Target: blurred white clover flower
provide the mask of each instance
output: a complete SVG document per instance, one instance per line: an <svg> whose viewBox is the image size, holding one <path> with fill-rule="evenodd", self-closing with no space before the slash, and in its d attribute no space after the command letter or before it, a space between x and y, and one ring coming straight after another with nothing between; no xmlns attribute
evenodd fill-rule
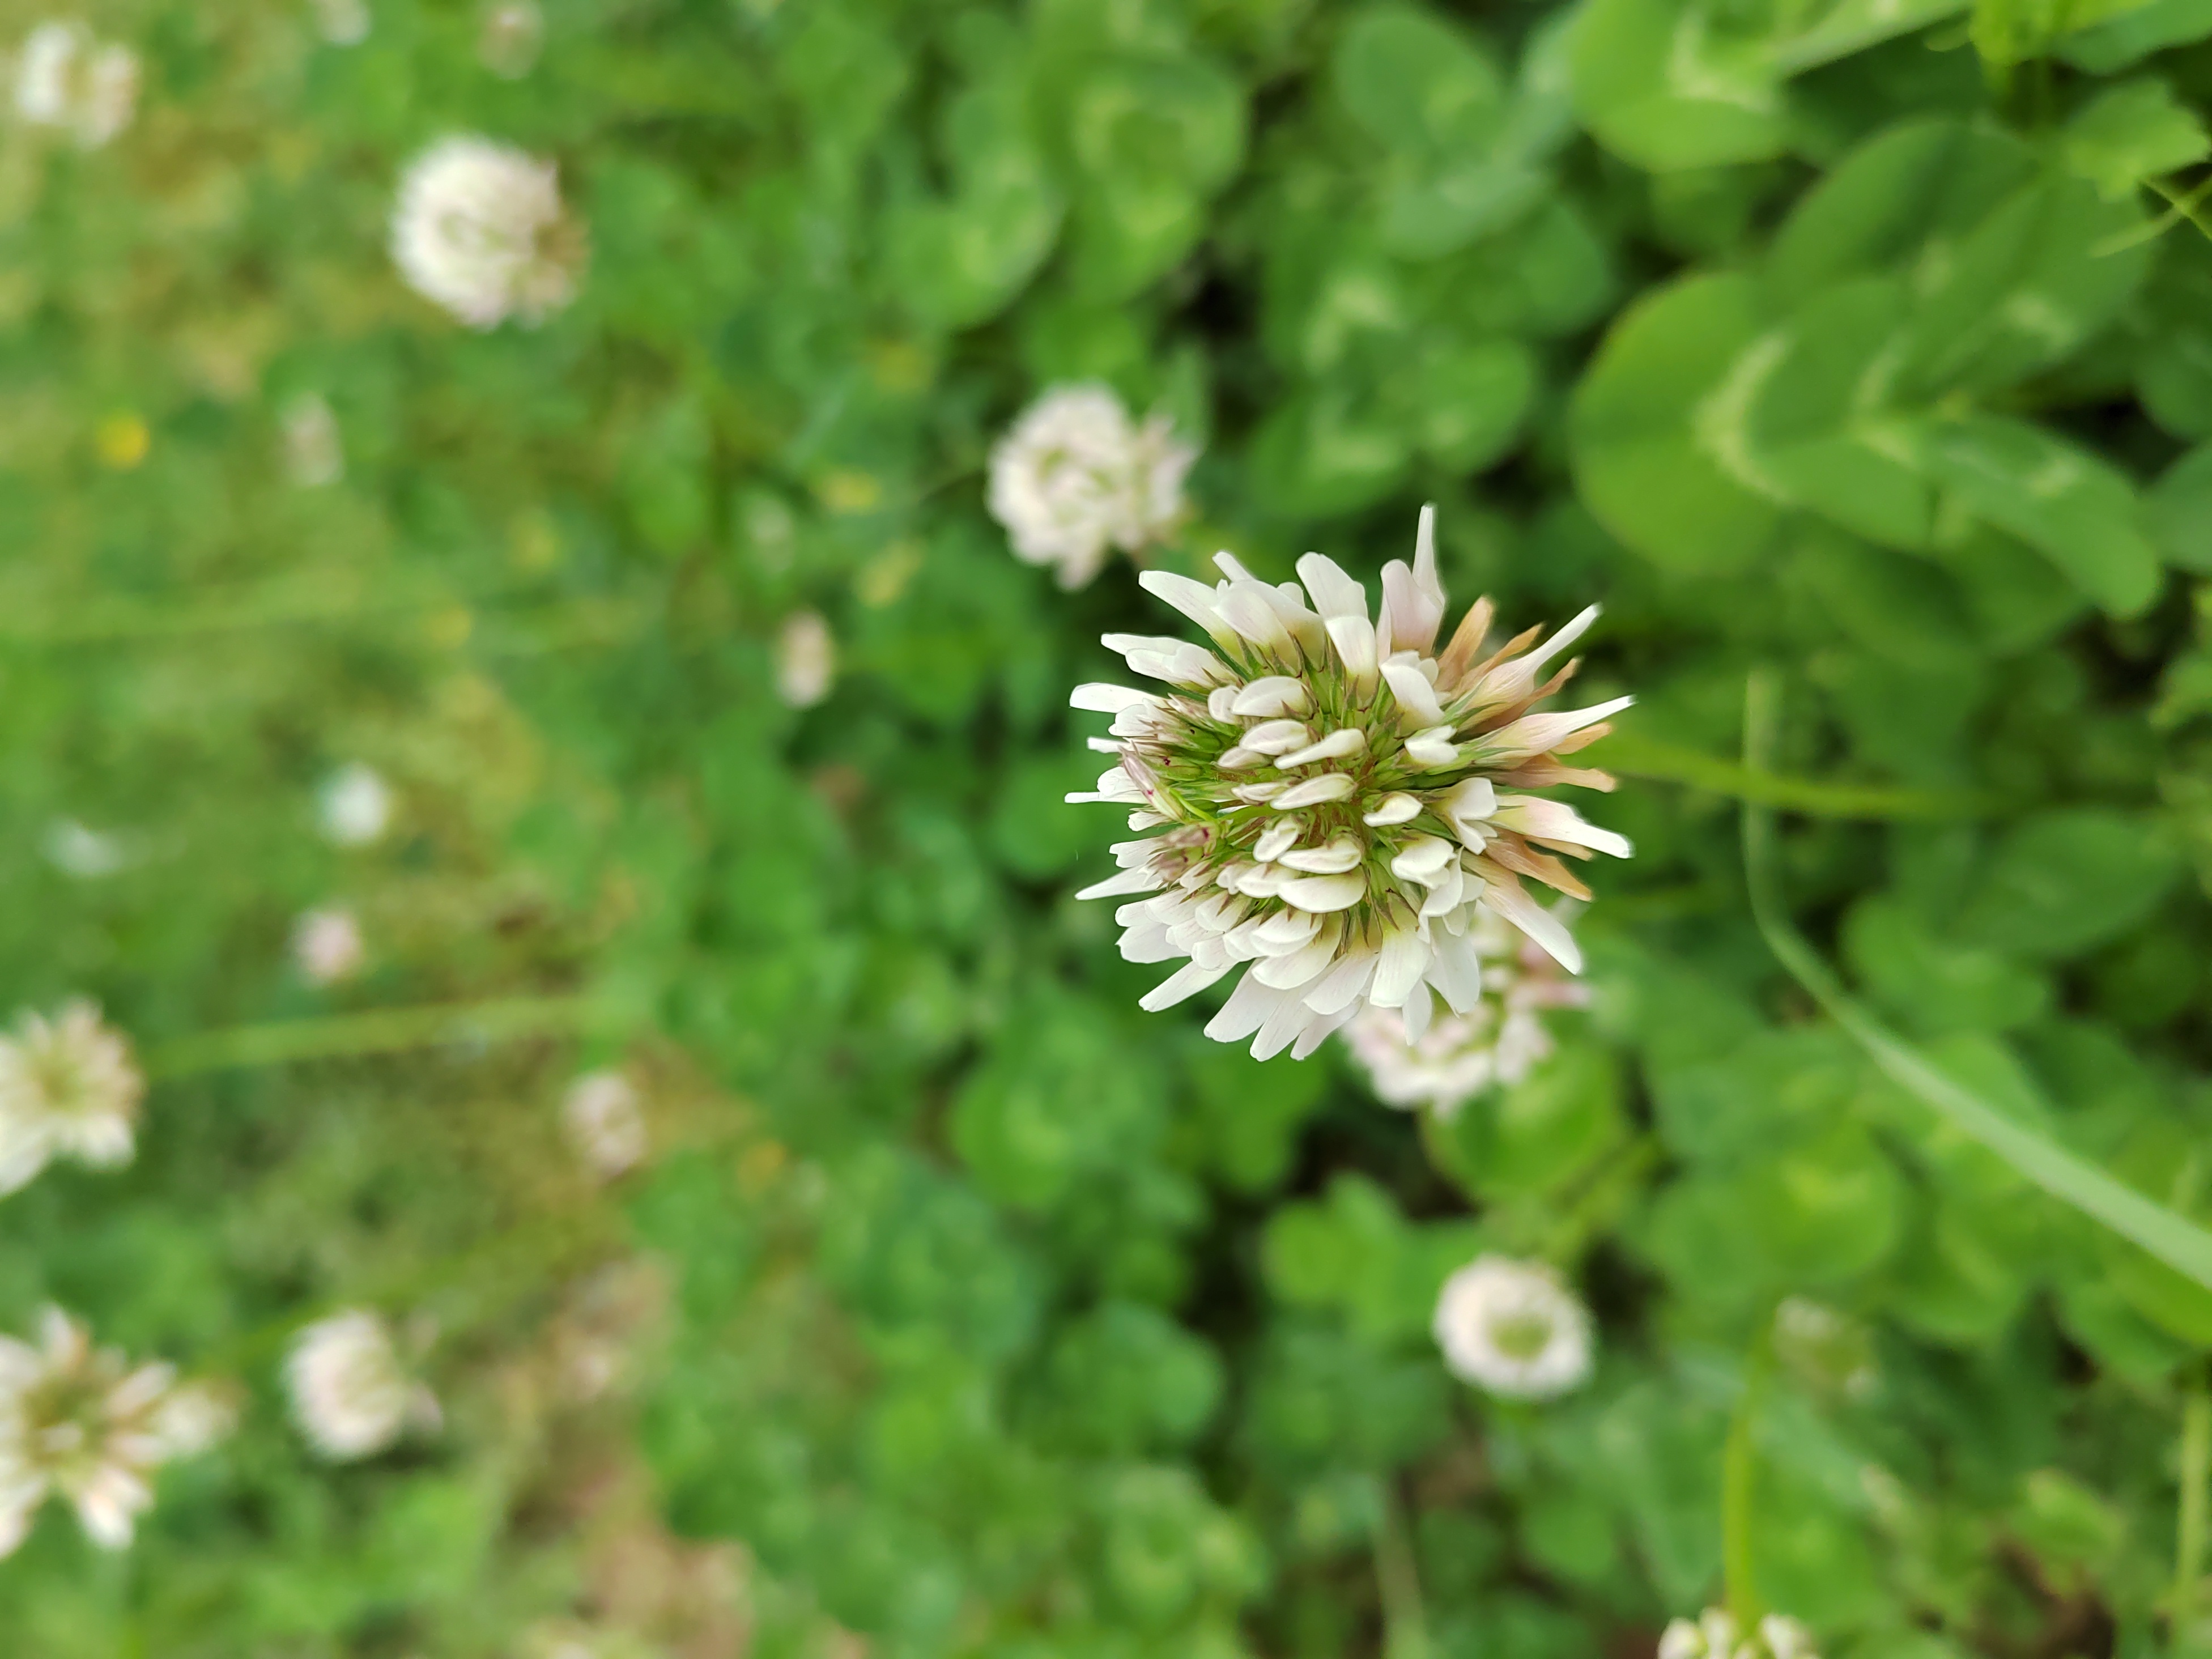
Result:
<svg viewBox="0 0 2212 1659"><path fill-rule="evenodd" d="M298 969L312 984L328 985L343 981L357 973L366 960L366 946L357 920L349 910L333 908L319 908L302 913L296 920L291 935L291 952Z"/></svg>
<svg viewBox="0 0 2212 1659"><path fill-rule="evenodd" d="M295 1421L320 1456L333 1462L359 1460L386 1449L410 1428L433 1431L443 1420L435 1397L414 1376L383 1320L370 1311L349 1309L305 1327L295 1337L286 1364L286 1379Z"/></svg>
<svg viewBox="0 0 2212 1659"><path fill-rule="evenodd" d="M1165 832L1114 847L1121 872L1078 896L1132 897L1116 912L1127 960L1187 963L1141 1001L1151 1011L1168 1007L1253 963L1206 1032L1266 1058L1287 1048L1302 1059L1365 1006L1401 1010L1406 1037L1418 1042L1430 1028L1433 991L1462 1016L1478 1008L1484 982L1474 924L1486 911L1513 925L1571 972L1581 959L1567 928L1522 887L1529 877L1581 900L1589 892L1556 855L1630 854L1626 838L1584 822L1570 806L1522 790L1566 784L1609 790L1611 777L1559 759L1602 736L1628 696L1574 711L1534 712L1576 669L1549 666L1595 619L1592 606L1535 649L1535 629L1483 655L1492 608L1479 600L1438 655L1434 642L1447 603L1436 572L1432 509L1423 509L1414 563L1386 566L1381 618L1370 621L1364 589L1328 559L1310 553L1298 562L1304 586L1263 584L1224 552L1216 561L1228 579L1213 587L1160 570L1142 573L1142 585L1207 629L1215 651L1170 637L1106 635L1134 672L1167 683L1158 694L1103 683L1076 688L1073 707L1114 714L1110 737L1091 745L1117 757L1093 792L1067 798L1127 806L1130 830Z"/></svg>
<svg viewBox="0 0 2212 1659"><path fill-rule="evenodd" d="M319 32L325 43L340 46L352 46L364 41L371 31L371 16L365 0L310 0Z"/></svg>
<svg viewBox="0 0 2212 1659"><path fill-rule="evenodd" d="M27 1012L20 1016L14 1035L0 1038L0 1195L21 1189L56 1158L68 1158L94 1167L113 1167L130 1162L135 1149L135 1126L145 1087L125 1036L103 1023L96 1003L76 998L50 1017Z"/></svg>
<svg viewBox="0 0 2212 1659"><path fill-rule="evenodd" d="M1060 586L1077 589L1094 579L1112 548L1133 553L1168 533L1183 512L1183 480L1200 452L1174 440L1172 422L1160 414L1135 423L1114 392L1101 385L1085 384L1051 387L1026 410L993 450L989 465L988 509L1009 532L1015 554L1027 563L1055 567Z"/></svg>
<svg viewBox="0 0 2212 1659"><path fill-rule="evenodd" d="M785 620L778 634L775 653L775 682L779 697L788 706L801 709L817 704L826 696L835 678L836 662L836 642L824 619L816 611L797 611Z"/></svg>
<svg viewBox="0 0 2212 1659"><path fill-rule="evenodd" d="M99 41L85 24L74 21L50 21L36 27L24 42L16 60L14 99L16 113L27 124L66 132L82 149L103 147L128 126L135 111L142 71L137 56L125 46Z"/></svg>
<svg viewBox="0 0 2212 1659"><path fill-rule="evenodd" d="M535 0L500 0L486 8L478 41L478 60L492 72L507 79L520 79L533 67L542 48L544 31L543 15Z"/></svg>
<svg viewBox="0 0 2212 1659"><path fill-rule="evenodd" d="M392 255L407 284L460 320L477 329L490 329L512 316L533 325L572 301L584 248L580 229L562 209L555 166L514 148L475 136L457 136L434 143L410 162L400 183L391 231Z"/></svg>
<svg viewBox="0 0 2212 1659"><path fill-rule="evenodd" d="M1550 1400L1586 1382L1593 1364L1594 1326L1588 1310L1549 1266L1486 1254L1446 1279L1435 1311L1432 1330L1450 1369L1462 1379L1501 1396L1527 1400Z"/></svg>
<svg viewBox="0 0 2212 1659"><path fill-rule="evenodd" d="M599 1070L579 1076L570 1085L561 1108L563 1127L571 1146L601 1180L614 1181L643 1161L648 1149L648 1132L639 1093L628 1079L617 1070Z"/></svg>
<svg viewBox="0 0 2212 1659"><path fill-rule="evenodd" d="M381 775L363 763L354 762L341 767L325 781L318 798L319 819L325 837L336 845L345 847L366 846L381 838L390 825L393 807L392 792Z"/></svg>
<svg viewBox="0 0 2212 1659"><path fill-rule="evenodd" d="M137 1516L153 1504L150 1474L164 1462L204 1450L229 1431L234 1416L227 1402L204 1386L178 1386L174 1367L157 1362L132 1368L118 1350L93 1348L87 1330L56 1308L42 1314L37 1346L0 1336L0 1557L14 1552L26 1536L37 1510L57 1493L71 1504L86 1534L103 1548L119 1549L131 1544Z"/></svg>
<svg viewBox="0 0 2212 1659"><path fill-rule="evenodd" d="M1721 1607L1709 1607L1696 1620L1676 1619L1665 1628L1658 1650L1658 1659L1819 1659L1810 1633L1802 1623L1785 1615L1768 1614L1759 1620L1755 1634L1745 1636L1734 1616Z"/></svg>
<svg viewBox="0 0 2212 1659"><path fill-rule="evenodd" d="M82 880L100 879L117 874L136 861L132 847L121 836L94 829L76 819L64 817L50 823L40 846L49 863L69 876Z"/></svg>
<svg viewBox="0 0 2212 1659"><path fill-rule="evenodd" d="M345 473L343 441L334 412L325 398L313 392L298 395L285 404L280 416L285 469L292 482L301 488L319 488L339 482Z"/></svg>
<svg viewBox="0 0 2212 1659"><path fill-rule="evenodd" d="M1477 1007L1464 1014L1449 1010L1435 1017L1419 1040L1409 1039L1401 1010L1371 1006L1362 1008L1343 1031L1379 1100L1395 1107L1431 1109L1449 1121L1467 1102L1495 1085L1512 1086L1554 1051L1556 1045L1542 1016L1545 1010L1587 1006L1588 988L1565 976L1553 957L1486 908L1469 924L1468 933L1481 965L1482 994Z"/></svg>

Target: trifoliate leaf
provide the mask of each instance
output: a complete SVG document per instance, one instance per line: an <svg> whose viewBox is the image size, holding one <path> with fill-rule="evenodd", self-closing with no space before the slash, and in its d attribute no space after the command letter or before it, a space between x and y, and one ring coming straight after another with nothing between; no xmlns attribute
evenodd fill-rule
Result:
<svg viewBox="0 0 2212 1659"><path fill-rule="evenodd" d="M2094 185L2106 199L2126 199L2146 180L2201 161L2212 148L2203 124L2195 112L2181 105L2164 81L2145 77L2107 88L2070 118L2061 139L2066 166Z"/></svg>

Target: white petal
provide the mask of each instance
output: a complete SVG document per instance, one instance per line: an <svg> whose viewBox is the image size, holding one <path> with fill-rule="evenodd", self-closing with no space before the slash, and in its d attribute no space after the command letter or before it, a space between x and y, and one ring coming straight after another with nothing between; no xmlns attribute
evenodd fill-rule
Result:
<svg viewBox="0 0 2212 1659"><path fill-rule="evenodd" d="M1324 1016L1354 1011L1379 965L1380 955L1376 949L1368 948L1348 954L1315 987L1305 994L1306 1006Z"/></svg>
<svg viewBox="0 0 2212 1659"><path fill-rule="evenodd" d="M1372 690L1377 680L1379 671L1379 647L1374 629L1364 615L1328 617L1325 622L1328 635L1343 664L1348 678L1363 695Z"/></svg>
<svg viewBox="0 0 2212 1659"><path fill-rule="evenodd" d="M1346 798L1358 792L1358 781L1349 774L1332 773L1304 780L1275 793L1271 798L1276 811L1289 811Z"/></svg>
<svg viewBox="0 0 2212 1659"><path fill-rule="evenodd" d="M1577 948L1564 925L1524 891L1492 882L1484 893L1480 902L1518 928L1570 972L1580 973L1583 963Z"/></svg>
<svg viewBox="0 0 2212 1659"><path fill-rule="evenodd" d="M1255 1037L1250 1051L1255 1060L1267 1060L1301 1040L1311 1026L1317 1023L1316 1017L1293 995L1269 1018Z"/></svg>
<svg viewBox="0 0 2212 1659"><path fill-rule="evenodd" d="M1451 740L1448 726L1428 729L1407 738L1404 752L1417 763L1426 768L1439 768L1455 764L1460 757L1459 747Z"/></svg>
<svg viewBox="0 0 2212 1659"><path fill-rule="evenodd" d="M1350 1020L1356 1011L1353 1006L1347 1006L1328 1014L1315 1014L1301 1032L1291 1051L1293 1058L1301 1060L1310 1057L1326 1039Z"/></svg>
<svg viewBox="0 0 2212 1659"><path fill-rule="evenodd" d="M1431 957L1432 947L1411 927L1385 933L1376 978L1369 992L1369 1000L1380 1006L1400 1007L1421 980Z"/></svg>
<svg viewBox="0 0 2212 1659"><path fill-rule="evenodd" d="M1486 777L1470 777L1463 780L1438 799L1440 809L1464 845L1480 852L1488 838L1484 827L1496 810L1496 793L1493 783Z"/></svg>
<svg viewBox="0 0 2212 1659"><path fill-rule="evenodd" d="M1271 755L1279 755L1310 744L1313 740L1310 729L1301 721L1289 719L1279 719L1267 721L1248 729L1241 738L1241 746Z"/></svg>
<svg viewBox="0 0 2212 1659"><path fill-rule="evenodd" d="M1128 927L1119 941L1120 953L1125 960L1137 964L1175 960L1187 953L1176 947L1168 937L1166 929L1157 923Z"/></svg>
<svg viewBox="0 0 2212 1659"><path fill-rule="evenodd" d="M1483 757L1492 759L1523 758L1547 752L1563 738L1632 705L1634 697L1624 696L1583 709L1528 714L1474 740Z"/></svg>
<svg viewBox="0 0 2212 1659"><path fill-rule="evenodd" d="M1321 933L1323 924L1321 916L1296 910L1282 910L1261 921L1251 938L1261 953L1271 956L1288 954L1303 948Z"/></svg>
<svg viewBox="0 0 2212 1659"><path fill-rule="evenodd" d="M1323 875L1340 874L1356 869L1365 855L1361 843L1350 834L1340 834L1321 848L1300 848L1283 854L1279 860L1285 866L1310 874Z"/></svg>
<svg viewBox="0 0 2212 1659"><path fill-rule="evenodd" d="M1398 662L1385 662L1380 670L1401 707L1404 720L1416 730L1445 726L1447 718L1430 682L1414 665Z"/></svg>
<svg viewBox="0 0 2212 1659"><path fill-rule="evenodd" d="M1227 964L1208 968L1194 961L1185 965L1139 1000L1139 1007L1148 1012L1158 1012L1172 1006L1213 984L1230 969Z"/></svg>
<svg viewBox="0 0 2212 1659"><path fill-rule="evenodd" d="M1313 705L1310 695L1303 682L1288 676L1270 676L1255 679L1235 691L1231 706L1235 715L1249 719L1309 714Z"/></svg>
<svg viewBox="0 0 2212 1659"><path fill-rule="evenodd" d="M1296 951L1261 960L1251 971L1265 984L1285 989L1308 987L1322 976L1334 962L1340 933L1340 925L1322 928L1306 945Z"/></svg>
<svg viewBox="0 0 2212 1659"><path fill-rule="evenodd" d="M1392 875L1426 886L1432 885L1458 855L1456 848L1439 836L1423 835L1408 840L1389 866Z"/></svg>
<svg viewBox="0 0 2212 1659"><path fill-rule="evenodd" d="M1482 984L1480 957L1471 936L1440 927L1432 935L1433 962L1427 976L1455 1012L1464 1015L1472 1013L1479 1004Z"/></svg>
<svg viewBox="0 0 2212 1659"><path fill-rule="evenodd" d="M1115 875L1078 891L1075 897L1079 901L1156 891L1164 884L1148 867L1139 866L1121 871Z"/></svg>
<svg viewBox="0 0 2212 1659"><path fill-rule="evenodd" d="M1279 818L1268 825L1253 844L1251 850L1252 857L1261 863L1271 862L1296 847L1304 832L1304 826L1296 819Z"/></svg>
<svg viewBox="0 0 2212 1659"><path fill-rule="evenodd" d="M1368 620L1367 598L1364 587L1333 561L1320 554L1310 552L1297 560L1297 571L1323 622L1342 617L1355 617L1364 623Z"/></svg>
<svg viewBox="0 0 2212 1659"><path fill-rule="evenodd" d="M1588 848L1624 859L1632 855L1632 845L1626 837L1587 823L1570 805L1528 794L1499 796L1494 820L1500 827L1547 841Z"/></svg>
<svg viewBox="0 0 2212 1659"><path fill-rule="evenodd" d="M1261 984L1249 972L1239 982L1225 1003L1204 1029L1206 1036L1218 1042L1237 1042L1257 1031L1284 1001L1291 1000L1288 994Z"/></svg>
<svg viewBox="0 0 2212 1659"><path fill-rule="evenodd" d="M1361 900L1366 893L1366 878L1363 872L1355 871L1335 875L1307 877L1284 882L1279 891L1284 902L1310 912L1325 914L1346 910Z"/></svg>
<svg viewBox="0 0 2212 1659"><path fill-rule="evenodd" d="M1129 707L1158 708L1163 702L1156 694L1108 683L1087 683L1077 685L1070 695L1069 707L1086 711L1117 714Z"/></svg>
<svg viewBox="0 0 2212 1659"><path fill-rule="evenodd" d="M1506 665L1521 668L1532 685L1544 666L1577 641L1590 628L1601 613L1601 607L1594 605L1588 607L1555 633L1537 649Z"/></svg>
<svg viewBox="0 0 2212 1659"><path fill-rule="evenodd" d="M1385 796L1373 811L1364 815L1363 823L1374 827L1386 827L1410 822L1423 811L1420 798L1408 793L1396 792Z"/></svg>
<svg viewBox="0 0 2212 1659"><path fill-rule="evenodd" d="M1433 1014L1434 1001L1426 982L1417 982L1409 993L1404 1004L1401 1016L1407 1040L1409 1043L1419 1043L1426 1033Z"/></svg>
<svg viewBox="0 0 2212 1659"><path fill-rule="evenodd" d="M1303 748L1278 757L1277 766L1286 769L1331 760L1345 759L1364 752L1368 746L1364 733L1356 727L1346 726Z"/></svg>
<svg viewBox="0 0 2212 1659"><path fill-rule="evenodd" d="M1283 653L1293 647L1292 638L1260 583L1231 581L1217 595L1216 605L1224 620L1250 643L1268 653Z"/></svg>
<svg viewBox="0 0 2212 1659"><path fill-rule="evenodd" d="M1210 634L1218 635L1227 629L1217 605L1215 590L1183 575L1150 568L1139 574L1139 586L1178 611Z"/></svg>

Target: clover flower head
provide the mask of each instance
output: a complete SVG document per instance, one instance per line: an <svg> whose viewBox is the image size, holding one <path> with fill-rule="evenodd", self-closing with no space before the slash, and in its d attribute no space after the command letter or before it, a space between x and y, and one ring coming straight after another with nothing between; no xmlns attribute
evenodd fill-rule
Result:
<svg viewBox="0 0 2212 1659"><path fill-rule="evenodd" d="M21 1544L40 1506L55 1494L70 1502L88 1536L105 1548L121 1549L132 1540L137 1517L154 1503L150 1474L164 1462L204 1450L229 1431L234 1415L223 1398L204 1387L178 1384L174 1368L162 1362L134 1367L115 1349L94 1349L85 1328L58 1309L42 1314L37 1345L0 1337L0 1557Z"/></svg>
<svg viewBox="0 0 2212 1659"><path fill-rule="evenodd" d="M818 703L827 696L836 675L836 644L823 618L817 612L805 610L787 617L778 632L775 653L775 684L779 698L792 708L805 708Z"/></svg>
<svg viewBox="0 0 2212 1659"><path fill-rule="evenodd" d="M1401 1011L1374 1006L1362 1008L1343 1033L1379 1099L1393 1107L1432 1109L1442 1120L1450 1121L1466 1103L1495 1085L1514 1085L1556 1049L1542 1014L1546 1010L1587 1006L1588 988L1564 975L1553 957L1487 909L1478 913L1469 929L1481 966L1483 993L1478 1006L1466 1014L1449 1010L1435 1016L1419 1040L1409 1039Z"/></svg>
<svg viewBox="0 0 2212 1659"><path fill-rule="evenodd" d="M73 21L50 21L36 27L24 42L17 59L14 99L16 114L28 125L64 131L85 150L104 146L127 127L134 112L140 83L140 64L137 55L123 45L100 42L83 23Z"/></svg>
<svg viewBox="0 0 2212 1659"><path fill-rule="evenodd" d="M341 847L366 846L381 838L390 825L393 805L392 790L380 774L364 763L354 762L342 767L327 779L319 794L318 811L322 832L328 841Z"/></svg>
<svg viewBox="0 0 2212 1659"><path fill-rule="evenodd" d="M20 1189L56 1158L68 1158L97 1168L128 1164L135 1151L135 1127L145 1087L125 1036L104 1024L96 1003L77 998L50 1017L26 1012L12 1036L0 1038L0 1195Z"/></svg>
<svg viewBox="0 0 2212 1659"><path fill-rule="evenodd" d="M1169 533L1183 512L1182 481L1199 454L1195 447L1175 441L1171 420L1159 414L1135 422L1114 392L1102 385L1085 384L1050 387L995 446L990 459L988 502L991 514L1008 530L1016 556L1029 563L1055 568L1060 586L1073 590L1092 580L1114 548L1133 554Z"/></svg>
<svg viewBox="0 0 2212 1659"><path fill-rule="evenodd" d="M442 1421L436 1399L413 1376L384 1321L373 1312L350 1309L310 1324L296 1335L287 1361L286 1380L295 1420L319 1455L334 1462L359 1460L386 1449L411 1427L432 1431Z"/></svg>
<svg viewBox="0 0 2212 1659"><path fill-rule="evenodd" d="M1143 572L1141 584L1207 630L1213 650L1170 637L1109 635L1103 641L1164 691L1094 684L1076 689L1073 707L1113 714L1110 737L1091 744L1116 757L1095 791L1067 797L1126 806L1132 831L1158 831L1114 847L1121 872L1079 896L1121 896L1121 953L1132 962L1184 962L1141 1006L1166 1008L1251 963L1206 1032L1266 1058L1286 1048L1303 1058L1366 1006L1400 1011L1407 1039L1418 1042L1430 1028L1434 995L1462 1017L1478 1009L1484 981L1476 925L1486 912L1517 928L1571 973L1581 959L1567 928L1522 885L1531 878L1580 900L1590 895L1558 856L1629 855L1629 842L1534 791L1565 783L1608 790L1613 780L1559 758L1601 737L1626 696L1574 711L1538 712L1577 665L1551 666L1597 616L1592 606L1539 647L1534 629L1485 653L1492 607L1479 601L1441 650L1435 645L1446 601L1436 572L1432 509L1423 510L1414 563L1387 566L1380 617L1370 617L1365 591L1331 561L1310 553L1297 566L1304 585L1262 583L1225 552L1216 560L1227 579L1213 587L1164 571Z"/></svg>
<svg viewBox="0 0 2212 1659"><path fill-rule="evenodd" d="M1819 1659L1809 1632L1796 1619L1769 1613L1759 1620L1755 1632L1745 1635L1733 1615L1721 1607L1708 1607L1697 1620L1676 1619L1662 1632L1657 1659Z"/></svg>
<svg viewBox="0 0 2212 1659"><path fill-rule="evenodd" d="M570 302L585 251L580 229L563 210L555 166L514 148L475 136L456 136L437 142L411 161L400 184L391 232L392 256L408 285L467 325L483 331L514 316L532 325Z"/></svg>
<svg viewBox="0 0 2212 1659"><path fill-rule="evenodd" d="M648 1149L648 1131L638 1091L621 1072L602 1069L579 1076L571 1085L562 1104L562 1124L571 1145L601 1180L612 1181L641 1163Z"/></svg>
<svg viewBox="0 0 2212 1659"><path fill-rule="evenodd" d="M1545 1400L1566 1393L1585 1382L1593 1365L1594 1329L1589 1312L1553 1269L1542 1264L1487 1254L1451 1275L1440 1291L1432 1330L1450 1369L1462 1379L1505 1398Z"/></svg>
<svg viewBox="0 0 2212 1659"><path fill-rule="evenodd" d="M93 828L76 819L64 817L52 821L42 839L41 850L50 865L78 880L99 880L118 874L136 861L136 851L125 836Z"/></svg>
<svg viewBox="0 0 2212 1659"><path fill-rule="evenodd" d="M301 975L313 985L328 985L342 981L357 974L366 959L366 950L359 922L349 910L322 907L305 912L295 921L291 939L292 956Z"/></svg>

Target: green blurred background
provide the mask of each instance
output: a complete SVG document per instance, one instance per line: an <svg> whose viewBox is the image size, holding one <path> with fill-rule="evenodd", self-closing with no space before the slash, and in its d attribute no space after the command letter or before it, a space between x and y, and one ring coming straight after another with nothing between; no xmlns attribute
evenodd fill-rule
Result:
<svg viewBox="0 0 2212 1659"><path fill-rule="evenodd" d="M2212 1213L2204 872L2212 866L2212 234L2198 227L2212 15L2204 0L541 0L536 29L457 0L86 0L82 21L142 60L136 118L97 148L11 118L0 161L0 1012L97 997L151 1077L137 1162L116 1173L60 1165L0 1204L0 1331L58 1302L108 1340L238 1389L239 1431L169 1471L131 1550L100 1553L54 1506L0 1571L0 1651L29 1659L708 1659L708 1656L1629 1659L1720 1593L1723 1446L1762 1332L1782 1359L1747 1435L1758 1584L1838 1659L2056 1658L2194 1651L2211 1609L2176 1550L2212 1296L2052 1202L1891 1085L1782 977L1749 921L1735 814L1745 793L1790 809L1785 873L1803 924L1884 1018L2002 1106L2191 1215ZM1074 593L1013 557L983 502L991 443L1048 386L1098 380L1200 447L1188 521L1149 562L1192 574L1220 546L1278 581L1314 546L1370 580L1434 500L1455 601L1494 593L1509 631L1606 604L1580 690L1641 702L1595 757L1625 781L1592 814L1638 842L1582 922L1594 997L1544 1067L1442 1124L1378 1106L1341 1052L1261 1065L1202 1039L1203 1007L1143 1015L1106 906L1074 903L1116 836L1066 692L1115 670L1100 631L1177 632L1122 557ZM537 327L464 328L399 281L386 225L408 161L452 133L481 133L549 160L590 247L574 302ZM1428 1333L1438 1284L1484 1248L1556 1261L1599 1317L1595 1380L1546 1407L1490 1401L1451 1376ZM319 1463L284 1418L283 1350L308 1319L351 1305L414 1329L445 1424L357 1466ZM643 1103L647 1157L601 1181L562 1132L571 1079L611 1066ZM1738 763L1746 672L1784 674L1785 777ZM777 641L805 612L827 622L835 682L807 708L778 694ZM358 970L316 984L292 948L303 912L356 918ZM352 767L389 791L381 834L340 845L318 823ZM11 0L0 52L49 16Z"/></svg>

